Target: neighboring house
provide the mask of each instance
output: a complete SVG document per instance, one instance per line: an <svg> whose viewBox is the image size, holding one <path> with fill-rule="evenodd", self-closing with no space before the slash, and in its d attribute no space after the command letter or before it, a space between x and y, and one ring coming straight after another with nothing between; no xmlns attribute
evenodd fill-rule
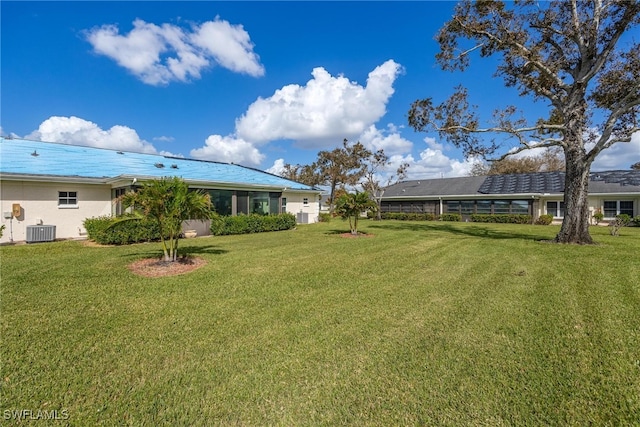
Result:
<svg viewBox="0 0 640 427"><path fill-rule="evenodd" d="M27 235L35 229L28 226L55 225L55 238L79 238L87 236L82 223L86 218L123 213L118 200L119 196L146 181L166 177L177 176L185 180L191 188L205 190L210 194L215 211L223 215L258 213L265 214L287 212L295 214L299 223L312 223L317 221L320 190L255 169L238 165L149 154L144 154L73 145L4 138L0 138L0 211L5 229L0 243L29 240ZM209 223L194 222L185 226L198 230L199 235L209 235Z"/></svg>
<svg viewBox="0 0 640 427"><path fill-rule="evenodd" d="M552 214L555 222L559 222L564 218L565 208L563 199L564 183L564 172L541 172L533 173L404 181L386 188L381 206L382 212L419 212L439 214L446 213L460 213L464 221L468 221L471 214L530 214L535 219L544 214ZM640 215L640 170L621 170L617 171L592 172L590 176L588 201L590 213L603 212L605 223L619 214Z"/></svg>

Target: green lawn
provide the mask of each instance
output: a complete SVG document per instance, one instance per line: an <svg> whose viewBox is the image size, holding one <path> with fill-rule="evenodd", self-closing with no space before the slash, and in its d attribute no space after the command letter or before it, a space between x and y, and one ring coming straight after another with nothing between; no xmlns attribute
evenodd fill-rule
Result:
<svg viewBox="0 0 640 427"><path fill-rule="evenodd" d="M125 266L134 260L160 254L160 244L142 244L125 247L88 247L75 241L1 247L1 390L0 415L5 423L11 410L64 411L69 417L56 425L226 425L253 426L380 425L477 426L640 425L640 228L624 228L619 237L610 237L605 226L591 230L598 246L560 246L541 241L555 237L558 227L440 223L380 222L362 221L360 229L375 236L348 240L337 235L348 230L346 222L300 226L297 230L253 235L199 238L181 241L183 251L205 258L209 264L187 275L155 279L133 276Z"/></svg>

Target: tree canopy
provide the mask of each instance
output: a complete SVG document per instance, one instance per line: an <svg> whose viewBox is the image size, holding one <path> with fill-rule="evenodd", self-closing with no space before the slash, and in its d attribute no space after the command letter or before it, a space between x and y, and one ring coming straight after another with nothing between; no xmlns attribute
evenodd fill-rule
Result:
<svg viewBox="0 0 640 427"><path fill-rule="evenodd" d="M329 151L320 151L317 156L317 160L312 165L295 165L285 164L282 176L312 186L321 185L329 187L330 191L329 201L330 211L333 211L336 197L336 190L350 186L356 186L367 170L366 161L373 155L361 142L351 143L344 138L342 146Z"/></svg>
<svg viewBox="0 0 640 427"><path fill-rule="evenodd" d="M560 152L554 149L547 149L542 154L535 156L530 156L518 158L510 157L505 158L488 163L480 161L474 163L470 173L471 176L496 175L542 172L559 171L565 171L565 162Z"/></svg>
<svg viewBox="0 0 640 427"><path fill-rule="evenodd" d="M454 15L436 35L441 50L435 57L444 70L466 70L474 53L482 57L495 57L499 60L495 75L503 78L504 84L517 90L520 96L548 103L547 114L541 117L527 117L515 106L508 104L495 112L491 124L484 126L476 107L470 105L467 89L459 85L449 99L438 104L431 98L418 99L411 106L408 116L409 124L417 131L434 131L470 156L503 157L533 148L546 147L561 147L565 158L565 197L566 215L555 241L565 243L593 243L589 233L588 184L591 164L599 153L617 143L630 142L633 133L640 131L640 43L636 40L621 42L623 35L640 24L640 1L594 0L589 1L569 0L544 2L521 0L513 2L464 0L458 3ZM509 146L498 140L485 141L484 134L501 134L516 144Z"/></svg>

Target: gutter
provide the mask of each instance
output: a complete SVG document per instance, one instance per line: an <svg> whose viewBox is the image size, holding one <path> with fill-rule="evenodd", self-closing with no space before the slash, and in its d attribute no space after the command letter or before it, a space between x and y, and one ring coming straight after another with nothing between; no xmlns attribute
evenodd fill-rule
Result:
<svg viewBox="0 0 640 427"><path fill-rule="evenodd" d="M23 174L5 173L0 172L0 180L13 181L46 182L76 183L87 184L94 184L98 185L103 184L107 184L109 179L108 177L97 178L74 176L46 175Z"/></svg>

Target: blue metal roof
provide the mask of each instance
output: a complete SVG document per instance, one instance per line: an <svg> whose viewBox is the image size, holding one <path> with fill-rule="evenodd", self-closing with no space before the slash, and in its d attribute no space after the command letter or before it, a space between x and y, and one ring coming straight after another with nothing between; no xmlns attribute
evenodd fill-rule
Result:
<svg viewBox="0 0 640 427"><path fill-rule="evenodd" d="M86 178L106 180L122 177L156 178L178 176L186 181L205 182L213 185L218 184L245 186L283 188L314 191L312 187L259 170L238 165L149 154L137 153L74 145L17 139L0 138L0 173L30 176L49 176Z"/></svg>

